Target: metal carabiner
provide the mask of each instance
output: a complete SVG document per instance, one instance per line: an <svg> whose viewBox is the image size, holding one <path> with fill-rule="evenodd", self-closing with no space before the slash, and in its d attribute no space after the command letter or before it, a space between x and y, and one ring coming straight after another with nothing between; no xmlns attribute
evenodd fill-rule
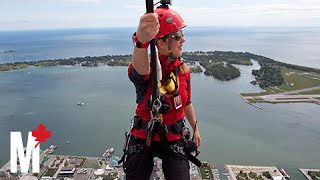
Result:
<svg viewBox="0 0 320 180"><path fill-rule="evenodd" d="M162 104L159 98L158 98L154 100L152 107L152 112L155 112L156 110L159 111L160 107L161 109Z"/></svg>
<svg viewBox="0 0 320 180"><path fill-rule="evenodd" d="M190 140L190 136L191 134L190 129L186 126L185 125L182 129L182 133L183 139L188 140Z"/></svg>

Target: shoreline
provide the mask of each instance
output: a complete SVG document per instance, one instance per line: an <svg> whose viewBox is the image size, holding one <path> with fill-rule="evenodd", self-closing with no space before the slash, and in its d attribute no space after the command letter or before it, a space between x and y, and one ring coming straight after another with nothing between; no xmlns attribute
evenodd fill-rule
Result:
<svg viewBox="0 0 320 180"><path fill-rule="evenodd" d="M123 178L125 174L122 165L113 165L110 160L118 156L113 156L108 159L104 159L101 157L75 155L51 154L45 154L46 159L41 162L40 172L36 174L37 178L48 177L59 178L64 169L76 169L73 174L69 174L70 177L77 177L81 174L85 174L90 177L104 176L116 172L118 177ZM237 176L248 176L263 177L267 178L269 176L273 178L290 179L290 175L282 167L278 167L271 165L268 166L254 165L224 164L224 172L217 168L217 164L213 161L212 162L202 161L203 166L199 168L190 162L190 176L197 179L207 179L213 177L218 180L222 176L230 180L237 180ZM32 173L22 174L18 172L14 174L8 173L10 170L10 160L0 168L0 177L20 177L18 178L36 176ZM162 160L158 158L154 160L155 164L154 169L154 177L164 177L161 166ZM312 178L308 175L308 171L320 172L320 169L309 169L296 168L297 172L300 171L302 175L311 180ZM54 172L49 175L47 174L54 169ZM99 171L104 173L95 174ZM83 171L88 171L88 173L83 173Z"/></svg>
<svg viewBox="0 0 320 180"><path fill-rule="evenodd" d="M110 175L110 173L116 173L117 178L124 178L125 174L122 165L115 165L111 163L110 159L103 159L103 157L66 155L46 154L46 160L42 161L42 165L39 173L34 174L32 173L22 174L18 172L14 174L8 173L10 170L10 160L4 166L0 168L0 177L20 177L18 178L36 176L39 180L41 177L45 177L59 178L65 169L74 169L72 173L68 176L74 178L85 175L88 177L96 177ZM203 165L201 168L197 167L190 162L190 176L196 179L210 179L212 176L216 179L220 179L220 177L226 178L230 180L238 180L237 176L245 177L243 176L266 178L270 179L271 176L274 179L289 179L292 177L281 167L277 167L272 165L268 166L254 165L248 165L224 164L224 170L217 168L217 164L213 162L202 161ZM164 178L163 172L161 167L162 163L162 160L158 158L154 160L155 165L153 177L157 177ZM320 172L320 169L306 169L298 168L297 170L305 177L310 180L313 179L308 175L308 171ZM95 173L100 171L102 173Z"/></svg>

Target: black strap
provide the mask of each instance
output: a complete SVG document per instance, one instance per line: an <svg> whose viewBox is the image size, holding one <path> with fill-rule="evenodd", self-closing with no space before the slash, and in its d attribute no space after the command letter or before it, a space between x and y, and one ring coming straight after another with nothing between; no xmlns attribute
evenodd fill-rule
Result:
<svg viewBox="0 0 320 180"><path fill-rule="evenodd" d="M129 146L127 150L126 150L121 158L118 162L118 164L121 164L124 160L125 156L129 155L134 154L140 153L144 148L145 150L145 145L143 144L137 144Z"/></svg>
<svg viewBox="0 0 320 180"><path fill-rule="evenodd" d="M194 156L190 154L186 154L186 158L198 167L201 167L202 166L202 162L199 160Z"/></svg>
<svg viewBox="0 0 320 180"><path fill-rule="evenodd" d="M190 161L198 167L200 167L202 164L202 162L194 156L192 154L185 152L185 148L177 145L177 144L173 145L170 145L170 149L175 153L180 155L183 158Z"/></svg>
<svg viewBox="0 0 320 180"><path fill-rule="evenodd" d="M180 134L182 130L182 129L184 126L184 119L180 119L182 120L179 120L173 124L169 125L165 125L165 130L166 128L167 133L172 132L174 134ZM134 118L134 128L138 130L141 129L143 129L146 133L148 129L148 123L144 122L140 117L136 116Z"/></svg>

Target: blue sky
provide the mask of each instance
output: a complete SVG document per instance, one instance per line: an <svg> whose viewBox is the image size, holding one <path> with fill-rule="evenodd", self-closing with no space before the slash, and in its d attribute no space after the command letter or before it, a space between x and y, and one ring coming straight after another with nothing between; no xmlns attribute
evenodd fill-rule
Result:
<svg viewBox="0 0 320 180"><path fill-rule="evenodd" d="M145 0L2 0L0 4L0 30L21 29L44 29L98 27L119 27L130 26L135 27L139 20L139 16L145 12ZM193 26L320 26L320 0L223 0L173 0L173 8L179 12L185 20L188 25Z"/></svg>

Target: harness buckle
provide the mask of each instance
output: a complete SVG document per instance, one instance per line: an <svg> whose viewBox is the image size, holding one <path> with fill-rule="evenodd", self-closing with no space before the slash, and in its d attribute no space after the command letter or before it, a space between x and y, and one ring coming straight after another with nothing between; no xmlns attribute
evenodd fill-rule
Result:
<svg viewBox="0 0 320 180"><path fill-rule="evenodd" d="M181 131L183 139L188 140L190 140L190 135L191 133L188 127L187 126L183 126L185 127L182 127L182 131Z"/></svg>
<svg viewBox="0 0 320 180"><path fill-rule="evenodd" d="M172 145L170 147L171 151L172 149L174 153L176 153L180 154L185 155L184 147L179 146L176 144Z"/></svg>

